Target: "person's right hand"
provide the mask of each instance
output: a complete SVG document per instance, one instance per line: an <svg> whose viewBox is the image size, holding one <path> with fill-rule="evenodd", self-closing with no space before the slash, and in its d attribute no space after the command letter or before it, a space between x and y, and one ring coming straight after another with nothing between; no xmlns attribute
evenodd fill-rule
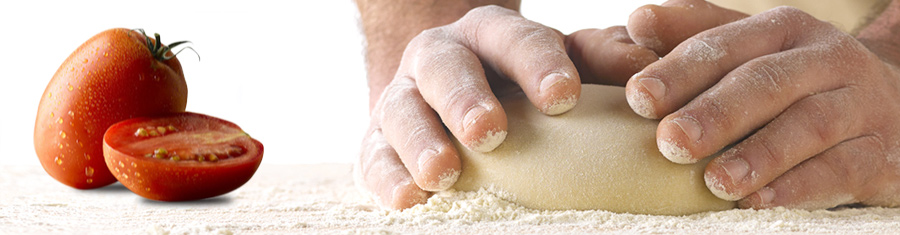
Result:
<svg viewBox="0 0 900 235"><path fill-rule="evenodd" d="M448 189L455 183L461 171L458 153L445 130L445 126L465 147L475 151L487 152L497 147L505 139L507 128L506 116L495 94L522 90L538 110L548 115L557 115L570 110L579 98L581 85L580 71L589 82L624 85L630 76L659 58L654 52L636 45L629 39L624 27L615 27L603 30L582 30L568 37L553 29L523 18L518 12L497 6L487 6L474 9L452 24L423 31L407 45L395 77L381 94L370 115L370 126L363 141L359 162L353 167L357 185L384 208L401 209L425 202L432 192ZM571 60L567 49L574 52ZM580 64L581 70L577 70L575 64Z"/></svg>

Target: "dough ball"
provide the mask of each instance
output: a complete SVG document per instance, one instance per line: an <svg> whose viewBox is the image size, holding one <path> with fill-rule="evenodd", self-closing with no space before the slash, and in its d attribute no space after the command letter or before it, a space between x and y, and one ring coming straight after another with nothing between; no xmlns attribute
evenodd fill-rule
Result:
<svg viewBox="0 0 900 235"><path fill-rule="evenodd" d="M508 134L505 141L495 150L485 153L470 151L454 139L461 155L462 173L454 189L464 191L475 191L481 188L498 191L524 207L551 210L601 210L642 214L681 215L734 208L736 203L717 198L706 188L703 178L704 169L709 159L688 166L669 162L658 150L655 139L658 121L645 119L634 113L625 101L624 87L583 85L581 98L574 109L559 116L548 116L539 112L522 93L500 98L508 117Z"/></svg>

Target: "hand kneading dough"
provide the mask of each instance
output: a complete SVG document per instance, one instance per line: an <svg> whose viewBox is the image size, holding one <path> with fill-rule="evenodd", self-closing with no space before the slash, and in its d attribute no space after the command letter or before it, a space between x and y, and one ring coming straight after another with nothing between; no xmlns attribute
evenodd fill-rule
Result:
<svg viewBox="0 0 900 235"><path fill-rule="evenodd" d="M567 113L556 116L548 116L541 113L520 93L500 99L508 117L508 134L504 142L496 149L487 153L472 152L454 140L461 154L462 174L453 188L462 191L473 191L483 188L500 191L509 196L511 200L525 207L537 209L564 210L570 209L585 210L591 209L644 214L681 215L734 208L734 202L718 199L706 188L703 178L703 172L708 160L692 165L682 165L670 162L658 152L655 137L658 121L645 119L633 113L626 102L623 87L584 85L581 97L576 107Z"/></svg>

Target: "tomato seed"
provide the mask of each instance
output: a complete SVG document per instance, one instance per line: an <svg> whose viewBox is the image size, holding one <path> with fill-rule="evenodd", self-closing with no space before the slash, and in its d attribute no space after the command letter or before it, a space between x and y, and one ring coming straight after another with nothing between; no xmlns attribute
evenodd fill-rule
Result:
<svg viewBox="0 0 900 235"><path fill-rule="evenodd" d="M147 130L143 128L138 128L134 134L135 136L140 137L147 137L149 134Z"/></svg>

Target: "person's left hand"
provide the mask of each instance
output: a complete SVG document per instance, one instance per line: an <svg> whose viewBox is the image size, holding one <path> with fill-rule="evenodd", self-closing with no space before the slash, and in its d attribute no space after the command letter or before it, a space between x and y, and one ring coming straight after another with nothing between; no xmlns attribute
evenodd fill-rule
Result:
<svg viewBox="0 0 900 235"><path fill-rule="evenodd" d="M781 206L791 208L820 209L855 203L879 206L900 206L900 121L900 69L879 57L880 51L871 49L852 36L795 8L781 7L750 17L697 0L676 0L657 6L645 6L632 13L627 29L633 40L665 56L630 79L626 87L628 102L637 113L648 118L662 118L657 133L657 143L663 155L675 163L693 163L724 150L721 154L708 164L705 174L706 184L715 195L726 200L738 200L741 208L767 208Z"/></svg>

